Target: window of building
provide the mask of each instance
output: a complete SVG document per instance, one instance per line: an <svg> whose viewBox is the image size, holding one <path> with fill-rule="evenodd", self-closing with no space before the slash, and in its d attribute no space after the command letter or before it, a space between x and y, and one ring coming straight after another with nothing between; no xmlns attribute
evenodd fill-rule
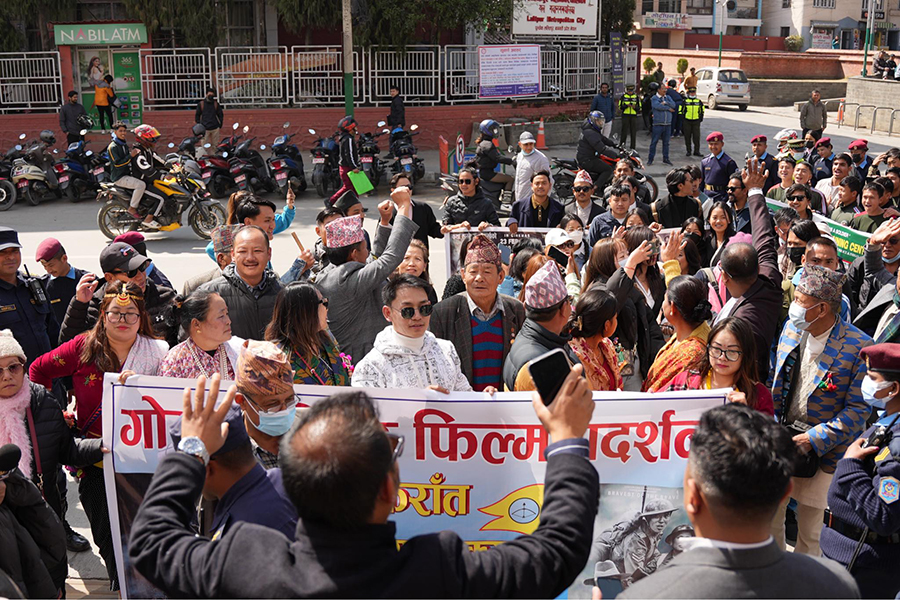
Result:
<svg viewBox="0 0 900 600"><path fill-rule="evenodd" d="M790 8L791 6L791 0L782 0L782 8Z"/></svg>
<svg viewBox="0 0 900 600"><path fill-rule="evenodd" d="M712 15L713 11L713 0L687 0L686 7L686 11L688 14L701 15Z"/></svg>
<svg viewBox="0 0 900 600"><path fill-rule="evenodd" d="M130 20L127 15L124 6L121 2L114 0L80 0L76 7L76 21L115 21Z"/></svg>
<svg viewBox="0 0 900 600"><path fill-rule="evenodd" d="M642 14L645 14L655 12L653 0L642 0Z"/></svg>
<svg viewBox="0 0 900 600"><path fill-rule="evenodd" d="M818 8L835 9L835 0L813 0L813 8Z"/></svg>
<svg viewBox="0 0 900 600"><path fill-rule="evenodd" d="M255 46L255 0L230 0L225 11L225 25L221 36L227 46Z"/></svg>
<svg viewBox="0 0 900 600"><path fill-rule="evenodd" d="M790 36L790 27L781 27L780 30L780 37L785 37L785 38Z"/></svg>
<svg viewBox="0 0 900 600"><path fill-rule="evenodd" d="M680 12L678 8L679 0L659 0L659 12L664 13L676 13Z"/></svg>

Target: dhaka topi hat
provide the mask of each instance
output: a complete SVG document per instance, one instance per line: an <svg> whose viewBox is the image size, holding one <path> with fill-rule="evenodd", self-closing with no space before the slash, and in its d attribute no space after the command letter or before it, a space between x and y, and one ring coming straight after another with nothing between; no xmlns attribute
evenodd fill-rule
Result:
<svg viewBox="0 0 900 600"><path fill-rule="evenodd" d="M568 297L566 286L555 261L550 260L541 267L529 280L525 287L525 305L533 309L543 309L552 307L559 304Z"/></svg>
<svg viewBox="0 0 900 600"><path fill-rule="evenodd" d="M577 186L579 183L588 185L593 187L593 182L592 178L588 172L584 170L579 170L575 178L572 186Z"/></svg>
<svg viewBox="0 0 900 600"><path fill-rule="evenodd" d="M327 244L327 248L340 248L359 243L365 239L361 216L357 215L353 216L340 218L330 222L325 225Z"/></svg>
<svg viewBox="0 0 900 600"><path fill-rule="evenodd" d="M476 263L486 263L495 265L499 269L501 265L501 254L497 245L492 242L486 235L479 234L470 242L464 263L464 267Z"/></svg>
<svg viewBox="0 0 900 600"><path fill-rule="evenodd" d="M289 358L276 344L266 341L246 340L240 348L235 376L235 382L239 392L252 398L257 398L279 396L293 390L293 378L294 372L290 364Z"/></svg>
<svg viewBox="0 0 900 600"><path fill-rule="evenodd" d="M230 224L220 226L213 230L212 237L213 246L215 254L230 254L234 245L234 237L237 232L245 226L241 224Z"/></svg>
<svg viewBox="0 0 900 600"><path fill-rule="evenodd" d="M805 265L796 289L804 294L829 303L838 303L842 301L842 286L845 279L845 275L833 270L817 265Z"/></svg>

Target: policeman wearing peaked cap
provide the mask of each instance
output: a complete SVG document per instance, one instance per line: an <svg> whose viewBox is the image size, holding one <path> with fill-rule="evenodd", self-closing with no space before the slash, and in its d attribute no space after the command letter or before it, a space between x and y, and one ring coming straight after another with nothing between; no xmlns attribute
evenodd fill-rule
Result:
<svg viewBox="0 0 900 600"><path fill-rule="evenodd" d="M874 410L878 420L849 448L838 464L827 497L829 507L826 511L820 545L825 556L846 565L858 584L863 598L894 598L900 591L900 468L900 344L884 343L864 348L861 352L867 363L867 374L861 386L863 398Z"/></svg>

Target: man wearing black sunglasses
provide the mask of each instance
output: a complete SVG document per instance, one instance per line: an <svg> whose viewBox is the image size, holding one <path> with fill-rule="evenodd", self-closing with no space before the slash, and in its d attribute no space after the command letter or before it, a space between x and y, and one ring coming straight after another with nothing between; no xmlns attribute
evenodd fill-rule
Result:
<svg viewBox="0 0 900 600"><path fill-rule="evenodd" d="M546 467L540 524L536 530L483 552L470 552L463 540L453 531L411 537L398 551L395 524L390 521L402 482L399 463L406 439L387 433L374 404L363 391L341 393L315 403L282 440L279 454L285 491L297 509L300 519L293 544L278 531L238 522L215 542L195 536L189 526L202 491L205 469L203 456L216 452L226 441L221 426L236 392L232 386L217 409L207 398L205 378L198 380L194 394L186 390L181 430L182 440L192 438L191 448L163 456L134 521L128 549L135 568L169 596L214 597L410 597L414 596L470 598L556 597L572 583L588 559L597 507L599 492L598 472L589 461L589 442L583 438L595 406L580 364L571 371L553 402L548 407L533 393L533 406L552 443L545 449ZM219 398L219 374L213 377L208 398Z"/></svg>
<svg viewBox="0 0 900 600"><path fill-rule="evenodd" d="M433 308L428 296L428 284L421 278L407 274L397 274L390 278L382 291L384 318L391 324L377 335L373 348L356 366L353 373L351 385L357 387L430 389L443 393L451 391L472 391L472 387L462 371L459 357L451 341L436 338L428 329ZM491 388L488 393L493 393L497 389Z"/></svg>
<svg viewBox="0 0 900 600"><path fill-rule="evenodd" d="M102 301L107 283L118 280L133 283L144 291L145 305L155 334L173 346L177 343L177 325L172 315L176 292L170 288L158 285L146 277L146 270L151 260L140 254L131 245L121 242L115 242L106 246L100 255L100 264L104 277L102 281L90 273L83 276L77 284L75 294L70 303L60 329L59 344L63 343L92 328L99 317L99 308Z"/></svg>

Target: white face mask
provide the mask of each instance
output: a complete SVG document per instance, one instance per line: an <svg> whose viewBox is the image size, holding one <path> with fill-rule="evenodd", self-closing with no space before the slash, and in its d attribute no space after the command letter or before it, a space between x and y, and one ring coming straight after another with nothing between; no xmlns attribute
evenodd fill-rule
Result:
<svg viewBox="0 0 900 600"><path fill-rule="evenodd" d="M788 317L791 323L799 330L804 331L808 329L818 318L811 322L806 321L806 315L809 309L804 308L795 302L792 302L789 309L789 313Z"/></svg>
<svg viewBox="0 0 900 600"><path fill-rule="evenodd" d="M627 264L627 258L622 258L618 263L619 267L621 268L625 268Z"/></svg>
<svg viewBox="0 0 900 600"><path fill-rule="evenodd" d="M875 409L884 409L889 398L888 396L881 398L876 398L875 395L881 391L889 388L894 384L890 381L876 382L867 374L861 384L861 393L864 401Z"/></svg>
<svg viewBox="0 0 900 600"><path fill-rule="evenodd" d="M579 229L574 231L568 232L569 238L574 242L576 247L580 246L583 240L583 236L584 234L583 230Z"/></svg>

